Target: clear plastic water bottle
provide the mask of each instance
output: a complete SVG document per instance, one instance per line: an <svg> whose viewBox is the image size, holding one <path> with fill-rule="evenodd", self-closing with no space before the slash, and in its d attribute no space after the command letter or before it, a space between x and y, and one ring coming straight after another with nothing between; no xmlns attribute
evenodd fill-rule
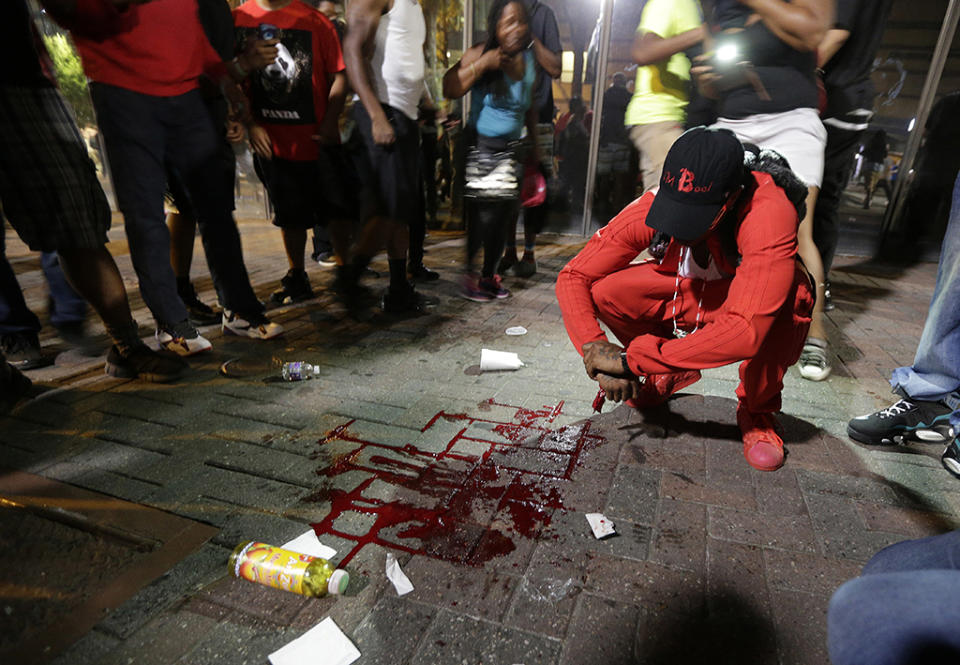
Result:
<svg viewBox="0 0 960 665"><path fill-rule="evenodd" d="M230 573L234 576L267 586L292 592L311 597L321 597L327 595L342 595L349 584L349 575L346 571L336 568L327 560L287 550L256 541L249 541L238 544L230 556L228 564Z"/></svg>
<svg viewBox="0 0 960 665"><path fill-rule="evenodd" d="M296 362L287 362L282 365L281 373L284 380L289 381L298 381L307 380L319 377L320 367L306 362L294 361Z"/></svg>

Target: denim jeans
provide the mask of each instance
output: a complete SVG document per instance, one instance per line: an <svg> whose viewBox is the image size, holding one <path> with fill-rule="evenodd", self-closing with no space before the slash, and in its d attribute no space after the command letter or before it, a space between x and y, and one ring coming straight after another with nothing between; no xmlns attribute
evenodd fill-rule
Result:
<svg viewBox="0 0 960 665"><path fill-rule="evenodd" d="M175 97L156 97L100 83L92 83L90 90L109 160L119 207L123 214L133 264L143 298L159 325L171 325L187 319L187 311L178 294L170 257L170 240L163 210L167 166L173 169L181 176L198 215L198 222L210 272L221 303L224 307L248 316L262 313L263 308L252 289L243 260L240 238L232 213L232 192L223 186L219 135L197 89Z"/></svg>
<svg viewBox="0 0 960 665"><path fill-rule="evenodd" d="M960 174L958 174L953 190L950 217L942 244L936 284L925 324L912 366L898 368L893 371L890 382L896 391L910 398L931 401L942 400L955 411L951 416L951 424L956 432L960 435Z"/></svg>
<svg viewBox="0 0 960 665"><path fill-rule="evenodd" d="M14 272L5 255L5 240L0 226L0 335L28 332L37 333L41 330L41 323L37 317L27 306ZM41 253L41 265L48 285L51 302L50 321L55 327L67 323L84 321L87 313L87 304L72 288L67 281L59 265L57 253Z"/></svg>
<svg viewBox="0 0 960 665"><path fill-rule="evenodd" d="M960 530L938 536L898 543L879 552L865 566L861 576L842 585L832 596L828 613L828 646L832 665L868 664L873 665L936 665L960 662Z"/></svg>

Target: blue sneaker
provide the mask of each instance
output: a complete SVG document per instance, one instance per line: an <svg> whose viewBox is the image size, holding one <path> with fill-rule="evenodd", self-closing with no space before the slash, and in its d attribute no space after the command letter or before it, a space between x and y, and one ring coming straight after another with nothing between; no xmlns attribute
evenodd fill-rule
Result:
<svg viewBox="0 0 960 665"><path fill-rule="evenodd" d="M872 445L890 445L902 443L906 438L927 442L946 442L951 438L949 420L952 410L941 402L901 399L897 403L873 413L855 418L849 421L847 431L849 436L857 441Z"/></svg>

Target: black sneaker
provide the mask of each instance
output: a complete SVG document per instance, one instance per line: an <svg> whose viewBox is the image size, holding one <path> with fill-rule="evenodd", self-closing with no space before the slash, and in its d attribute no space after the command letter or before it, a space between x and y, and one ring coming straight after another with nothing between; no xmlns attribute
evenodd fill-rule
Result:
<svg viewBox="0 0 960 665"><path fill-rule="evenodd" d="M422 311L424 304L420 296L415 290L413 286L408 284L405 288L396 289L392 287L387 290L382 297L381 302L381 310L387 313L416 313Z"/></svg>
<svg viewBox="0 0 960 665"><path fill-rule="evenodd" d="M32 385L32 381L15 367L8 363L0 360L0 416L4 415L10 411L16 404L21 399L26 396Z"/></svg>
<svg viewBox="0 0 960 665"><path fill-rule="evenodd" d="M941 462L945 469L955 477L960 478L960 433L954 432L955 438L948 444L941 457Z"/></svg>
<svg viewBox="0 0 960 665"><path fill-rule="evenodd" d="M437 272L429 269L421 263L418 265L412 265L408 266L408 274L411 280L422 282L438 281L441 275Z"/></svg>
<svg viewBox="0 0 960 665"><path fill-rule="evenodd" d="M33 332L18 332L0 336L0 351L6 356L7 362L17 369L25 371L44 367L53 363L53 358L43 356L37 334Z"/></svg>
<svg viewBox="0 0 960 665"><path fill-rule="evenodd" d="M163 383L172 381L180 378L188 367L185 361L178 356L170 352L158 352L153 350L141 343L134 347L128 352L121 354L116 345L111 347L106 358L105 371L108 375L120 378L138 378L150 382Z"/></svg>
<svg viewBox="0 0 960 665"><path fill-rule="evenodd" d="M196 327L212 325L219 323L221 319L221 314L206 304L200 301L193 286L189 281L184 284L178 284L178 294L183 302L188 312L188 316L191 323Z"/></svg>
<svg viewBox="0 0 960 665"><path fill-rule="evenodd" d="M873 413L852 419L848 424L848 436L863 443L874 445L885 445L898 444L909 438L929 442L944 442L950 438L949 418L952 410L940 402L901 399L891 406Z"/></svg>
<svg viewBox="0 0 960 665"><path fill-rule="evenodd" d="M824 311L832 311L835 307L832 299L831 284L829 280L825 280L824 287Z"/></svg>
<svg viewBox="0 0 960 665"><path fill-rule="evenodd" d="M311 299L314 297L314 293L310 285L308 277L305 271L296 271L292 269L281 279L281 289L274 292L271 296L271 301L277 304L286 305Z"/></svg>

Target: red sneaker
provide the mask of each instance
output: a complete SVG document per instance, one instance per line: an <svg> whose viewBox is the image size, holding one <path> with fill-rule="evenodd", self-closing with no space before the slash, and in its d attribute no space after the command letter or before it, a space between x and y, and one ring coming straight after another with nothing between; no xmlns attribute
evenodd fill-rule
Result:
<svg viewBox="0 0 960 665"><path fill-rule="evenodd" d="M761 471L775 471L783 465L784 459L783 441L776 431L777 425L775 417L768 413L752 413L739 406L737 413L737 421L742 434L744 455L749 465Z"/></svg>
<svg viewBox="0 0 960 665"><path fill-rule="evenodd" d="M643 408L656 406L665 402L674 393L698 381L701 377L700 371L694 370L671 373L646 375L646 381L642 384L639 396L625 402L635 408Z"/></svg>

